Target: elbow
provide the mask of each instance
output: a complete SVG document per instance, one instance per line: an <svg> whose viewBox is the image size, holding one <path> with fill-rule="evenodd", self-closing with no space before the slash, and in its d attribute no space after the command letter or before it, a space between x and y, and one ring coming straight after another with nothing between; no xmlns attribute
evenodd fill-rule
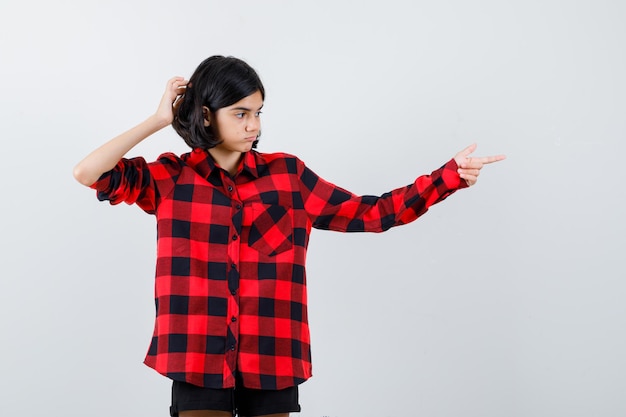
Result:
<svg viewBox="0 0 626 417"><path fill-rule="evenodd" d="M80 163L74 167L73 171L73 175L76 180L81 184L88 187L95 183L97 180L97 178L94 179L94 177L84 170Z"/></svg>

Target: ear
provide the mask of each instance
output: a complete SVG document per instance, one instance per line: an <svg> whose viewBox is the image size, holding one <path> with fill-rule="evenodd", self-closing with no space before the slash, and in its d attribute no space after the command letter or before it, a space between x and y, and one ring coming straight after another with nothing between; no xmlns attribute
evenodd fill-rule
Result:
<svg viewBox="0 0 626 417"><path fill-rule="evenodd" d="M203 109L204 126L206 127L210 126L210 113L211 113L209 108L205 106L203 106L202 111Z"/></svg>

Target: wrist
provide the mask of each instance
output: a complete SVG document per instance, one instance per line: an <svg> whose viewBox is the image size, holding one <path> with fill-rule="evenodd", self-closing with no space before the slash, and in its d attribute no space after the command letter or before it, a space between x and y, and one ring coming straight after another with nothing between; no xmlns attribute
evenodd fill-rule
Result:
<svg viewBox="0 0 626 417"><path fill-rule="evenodd" d="M164 128L170 125L172 121L171 118L162 116L157 113L156 113L152 115L145 121L154 129L155 132Z"/></svg>

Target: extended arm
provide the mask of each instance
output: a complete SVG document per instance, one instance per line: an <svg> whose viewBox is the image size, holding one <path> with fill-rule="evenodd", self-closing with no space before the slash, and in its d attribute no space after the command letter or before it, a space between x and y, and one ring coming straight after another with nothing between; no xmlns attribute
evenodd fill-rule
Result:
<svg viewBox="0 0 626 417"><path fill-rule="evenodd" d="M154 133L172 123L174 106L178 104L176 100L184 92L187 81L180 77L174 77L168 81L167 86L156 113L149 117L143 122L109 141L92 152L75 166L73 173L75 180L88 187L98 180L102 174L112 169L127 152L139 143Z"/></svg>
<svg viewBox="0 0 626 417"><path fill-rule="evenodd" d="M300 177L302 194L305 208L311 219L314 228L348 232L381 232L395 226L412 222L427 211L429 207L441 201L457 190L475 184L480 171L484 165L502 160L505 156L473 157L468 156L477 148L474 144L457 153L453 159L431 174L418 177L413 184L393 190L380 196L357 196L324 180L305 167Z"/></svg>

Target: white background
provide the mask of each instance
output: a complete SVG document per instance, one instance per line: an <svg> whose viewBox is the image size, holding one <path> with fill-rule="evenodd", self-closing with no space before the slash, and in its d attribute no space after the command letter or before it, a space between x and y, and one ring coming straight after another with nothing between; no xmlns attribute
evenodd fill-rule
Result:
<svg viewBox="0 0 626 417"><path fill-rule="evenodd" d="M153 326L154 219L133 206L111 207L72 179L72 167L96 146L143 120L155 110L167 79L175 75L189 76L203 59L214 54L237 55L258 70L267 90L261 151L284 151L296 154L322 177L359 194L380 194L437 168L469 143L478 142L477 155L506 153L508 160L485 168L478 184L447 199L415 223L376 235L313 232L308 269L315 377L301 386L302 417L401 416L626 416L626 288L623 258L625 243L623 167L626 127L626 3L618 0L268 1L0 1L0 137L2 141L0 243L0 416L167 416L170 382L142 364ZM130 153L154 160L162 151L187 152L186 144L168 127Z"/></svg>

